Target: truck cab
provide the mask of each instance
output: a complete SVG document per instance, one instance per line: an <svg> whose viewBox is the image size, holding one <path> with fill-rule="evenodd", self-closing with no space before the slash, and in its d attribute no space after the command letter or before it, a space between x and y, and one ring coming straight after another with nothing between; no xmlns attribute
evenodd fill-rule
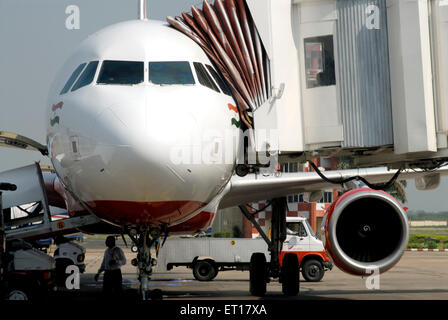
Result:
<svg viewBox="0 0 448 320"><path fill-rule="evenodd" d="M286 230L287 234L286 239L283 244L282 251L279 256L280 264L282 264L283 258L286 253L294 253L297 255L302 272L303 277L308 281L316 282L321 280L324 275L324 271L332 269L332 263L326 252L322 241L317 238L307 219L304 217L287 217L286 222Z"/></svg>

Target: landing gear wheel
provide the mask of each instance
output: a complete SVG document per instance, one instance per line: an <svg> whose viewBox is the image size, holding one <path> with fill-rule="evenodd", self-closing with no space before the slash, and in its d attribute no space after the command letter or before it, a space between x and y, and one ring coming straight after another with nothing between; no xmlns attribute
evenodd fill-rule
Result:
<svg viewBox="0 0 448 320"><path fill-rule="evenodd" d="M131 261L132 265L136 266L138 270L138 277L140 284L139 293L142 300L149 300L147 299L158 300L162 294L155 294L153 290L148 290L149 282L151 274L152 274L153 260L151 257L151 253L150 248L154 245L155 241L160 235L160 230L156 229L143 228L139 230L133 229L129 230L128 234L133 241L134 245L137 249L137 257Z"/></svg>
<svg viewBox="0 0 448 320"><path fill-rule="evenodd" d="M196 261L193 267L193 274L195 278L199 281L209 281L215 278L218 272L216 268L211 262L205 260Z"/></svg>
<svg viewBox="0 0 448 320"><path fill-rule="evenodd" d="M250 264L250 293L254 296L264 296L266 292L267 277L266 258L263 253L253 253L251 257Z"/></svg>
<svg viewBox="0 0 448 320"><path fill-rule="evenodd" d="M300 285L300 279L299 264L298 259L296 254L288 253L284 256L281 270L281 274L282 290L283 294L289 296L295 296L299 293Z"/></svg>
<svg viewBox="0 0 448 320"><path fill-rule="evenodd" d="M306 281L313 282L320 282L324 275L324 270L321 262L317 260L313 259L305 262L302 267L302 275Z"/></svg>

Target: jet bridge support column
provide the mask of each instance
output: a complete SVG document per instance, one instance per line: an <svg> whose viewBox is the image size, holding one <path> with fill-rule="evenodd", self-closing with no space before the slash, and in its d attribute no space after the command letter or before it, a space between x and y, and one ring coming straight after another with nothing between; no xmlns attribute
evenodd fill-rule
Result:
<svg viewBox="0 0 448 320"><path fill-rule="evenodd" d="M269 238L261 228L260 226L255 219L253 214L250 213L246 207L247 206L239 206L239 207L243 214L254 226L265 241L268 246L269 250L271 250L272 244L271 240Z"/></svg>
<svg viewBox="0 0 448 320"><path fill-rule="evenodd" d="M286 219L287 205L286 198L276 198L271 201L272 208L271 231L271 240L263 231L254 217L245 206L240 206L240 209L245 216L255 227L268 245L271 257L270 262L266 264L266 258L263 253L257 252L252 254L250 265L250 292L256 296L263 296L266 291L266 285L271 278L278 278L282 284L282 290L285 295L297 295L299 291L299 263L297 255L289 253L285 255L282 266L280 267L279 255L283 247L283 243L286 239Z"/></svg>
<svg viewBox="0 0 448 320"><path fill-rule="evenodd" d="M272 200L272 207L271 230L271 235L272 243L270 251L271 256L270 267L270 276L275 278L279 277L280 272L280 268L279 255L282 249L283 243L286 239L286 217L287 205L286 198L277 198Z"/></svg>
<svg viewBox="0 0 448 320"><path fill-rule="evenodd" d="M267 244L271 257L269 265L269 276L275 278L279 277L280 271L279 255L286 237L286 213L287 209L286 198L276 198L271 200L272 209L271 228L271 239L267 236L255 219L253 215L249 212L245 206L240 206L241 211L245 216L254 226L263 238Z"/></svg>

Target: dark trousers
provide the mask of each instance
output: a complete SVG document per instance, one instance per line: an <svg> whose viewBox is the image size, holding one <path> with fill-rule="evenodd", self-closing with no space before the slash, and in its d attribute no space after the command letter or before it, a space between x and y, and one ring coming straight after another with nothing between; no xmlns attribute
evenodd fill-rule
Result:
<svg viewBox="0 0 448 320"><path fill-rule="evenodd" d="M106 270L104 274L103 283L103 292L106 294L121 294L122 292L122 274L120 269L116 269L118 270Z"/></svg>

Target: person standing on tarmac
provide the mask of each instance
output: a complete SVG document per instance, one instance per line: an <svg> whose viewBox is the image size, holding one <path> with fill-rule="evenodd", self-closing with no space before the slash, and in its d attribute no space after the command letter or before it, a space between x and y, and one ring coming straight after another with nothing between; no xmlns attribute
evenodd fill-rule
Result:
<svg viewBox="0 0 448 320"><path fill-rule="evenodd" d="M95 276L95 281L97 281L100 275L104 270L103 289L104 294L122 293L122 279L121 266L126 265L126 259L122 249L116 246L114 236L108 236L105 243L107 247L105 251L103 260L100 268Z"/></svg>

